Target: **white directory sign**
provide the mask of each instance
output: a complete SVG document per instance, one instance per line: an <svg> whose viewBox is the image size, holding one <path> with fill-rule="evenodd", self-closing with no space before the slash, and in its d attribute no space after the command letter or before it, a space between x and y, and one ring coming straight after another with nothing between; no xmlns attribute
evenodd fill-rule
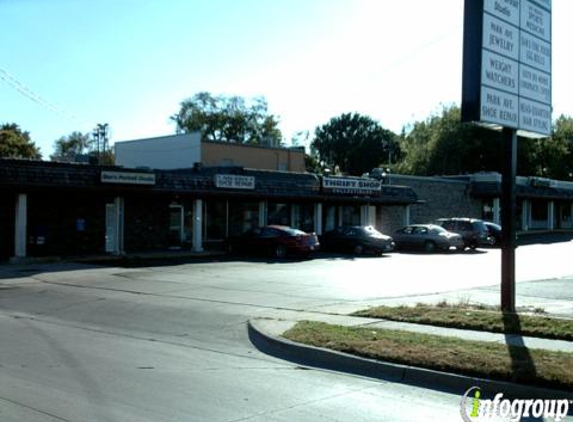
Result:
<svg viewBox="0 0 573 422"><path fill-rule="evenodd" d="M215 186L218 188L236 189L249 190L253 190L255 187L255 176L246 176L227 174L215 174Z"/></svg>
<svg viewBox="0 0 573 422"><path fill-rule="evenodd" d="M102 171L100 175L100 179L102 183L124 184L143 185L155 185L156 181L155 174L149 173L115 172L117 171Z"/></svg>
<svg viewBox="0 0 573 422"><path fill-rule="evenodd" d="M552 60L551 37L551 0L466 0L464 46L464 81L462 107L463 120L476 121L489 125L517 129L522 136L546 136L551 134L551 80Z"/></svg>

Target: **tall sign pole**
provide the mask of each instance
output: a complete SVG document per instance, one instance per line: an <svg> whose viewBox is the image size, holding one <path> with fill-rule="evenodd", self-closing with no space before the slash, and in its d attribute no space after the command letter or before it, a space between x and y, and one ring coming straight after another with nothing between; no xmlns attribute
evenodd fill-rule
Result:
<svg viewBox="0 0 573 422"><path fill-rule="evenodd" d="M515 312L515 260L516 238L516 179L517 157L517 133L515 129L507 128L502 129L503 155L502 191L501 202L502 241L501 243L502 253L501 270L502 274L501 283L501 307L503 311L510 312Z"/></svg>
<svg viewBox="0 0 573 422"><path fill-rule="evenodd" d="M503 159L501 208L502 214L502 231L501 306L504 311L515 312L516 188L517 146L517 136L542 138L550 135L552 129L551 110L551 70L552 56L551 21L552 7L551 0L465 0L464 21L464 50L462 104L462 121L474 122L501 132Z"/></svg>

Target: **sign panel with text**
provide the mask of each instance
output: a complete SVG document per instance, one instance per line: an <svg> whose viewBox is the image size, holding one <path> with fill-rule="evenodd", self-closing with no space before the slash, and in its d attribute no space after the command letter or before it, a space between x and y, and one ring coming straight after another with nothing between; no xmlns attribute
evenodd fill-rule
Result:
<svg viewBox="0 0 573 422"><path fill-rule="evenodd" d="M551 107L551 66L552 60L551 37L551 0L466 0L464 16L464 47L462 117L463 121L475 122L495 128L508 128L517 130L519 135L531 137L542 137L550 135L552 130Z"/></svg>

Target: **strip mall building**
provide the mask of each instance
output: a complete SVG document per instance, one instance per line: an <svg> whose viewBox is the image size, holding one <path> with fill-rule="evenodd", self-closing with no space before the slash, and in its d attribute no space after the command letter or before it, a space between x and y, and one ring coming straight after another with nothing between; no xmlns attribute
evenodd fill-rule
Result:
<svg viewBox="0 0 573 422"><path fill-rule="evenodd" d="M459 177L428 178L393 175L382 178L324 177L304 172L304 153L300 150L202 142L197 134L116 143L116 166L4 159L0 160L0 187L3 199L0 205L0 260L29 257L132 253L176 249L200 251L220 244L228 236L265 224L284 224L320 234L341 224L372 225L389 234L406 224L428 222L440 217L466 216L499 220L499 199L501 192L501 180L498 174L482 174ZM573 229L573 183L533 178L518 178L518 224L523 231Z"/></svg>

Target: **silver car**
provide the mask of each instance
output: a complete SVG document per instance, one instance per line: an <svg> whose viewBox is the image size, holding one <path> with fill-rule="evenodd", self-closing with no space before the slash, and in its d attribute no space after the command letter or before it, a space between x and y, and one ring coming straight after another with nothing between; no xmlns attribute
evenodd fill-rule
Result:
<svg viewBox="0 0 573 422"><path fill-rule="evenodd" d="M393 238L398 249L421 249L429 253L439 250L449 250L454 249L464 251L464 241L461 235L450 232L440 226L431 224L413 224L405 227L399 230L394 234Z"/></svg>

